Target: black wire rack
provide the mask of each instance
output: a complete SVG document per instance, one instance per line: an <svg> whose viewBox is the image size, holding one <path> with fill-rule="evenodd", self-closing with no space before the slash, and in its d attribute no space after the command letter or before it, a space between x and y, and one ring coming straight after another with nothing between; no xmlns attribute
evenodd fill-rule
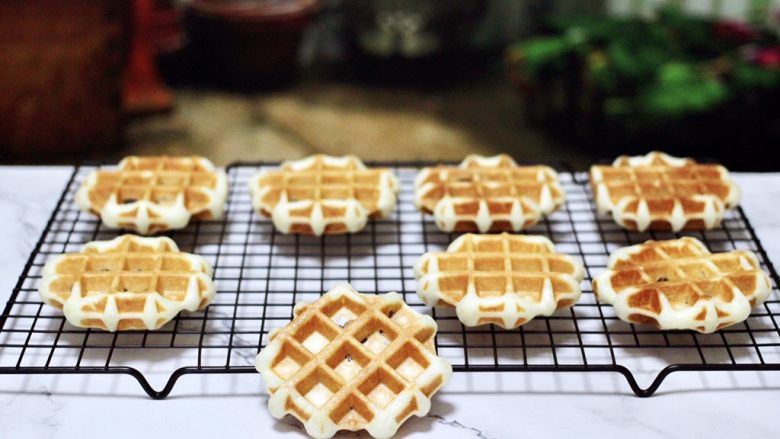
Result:
<svg viewBox="0 0 780 439"><path fill-rule="evenodd" d="M264 346L269 332L288 323L294 303L314 300L336 282L350 281L357 290L365 293L400 292L411 307L434 316L440 328L435 343L440 355L450 360L455 371L485 371L616 372L622 374L637 396L651 396L670 373L678 371L743 370L780 370L780 281L743 210L730 211L719 229L682 234L626 232L609 219L596 217L586 174L560 173L567 197L565 206L525 233L549 236L560 251L581 257L586 269L582 298L575 306L547 318L538 318L515 330L502 330L491 325L472 328L462 326L451 309L425 307L416 295L413 265L423 252L444 249L456 236L438 231L431 217L416 211L413 205L413 179L423 163L376 163L393 167L401 182L398 207L390 218L370 222L361 234L318 237L277 234L269 220L253 212L247 186L251 175L275 164L241 163L229 166L229 197L225 217L220 221L196 222L182 230L169 233L182 250L201 254L211 262L218 291L215 301L203 312L184 313L159 330L113 333L73 327L65 321L60 311L41 303L37 291L43 265L53 255L78 250L88 241L113 238L121 232L104 228L94 216L80 212L72 200L81 180L98 166L81 166L74 170L0 317L0 374L126 374L134 377L152 398L165 398L183 374L254 373L254 356ZM773 291L768 301L756 308L747 321L711 334L659 330L620 322L609 305L598 304L591 289L591 277L604 269L611 250L650 239L668 239L683 235L698 237L714 251L745 249L755 251L764 269L771 273ZM641 387L634 373L650 374L650 385ZM152 385L149 376L161 376L163 385L158 391Z"/></svg>

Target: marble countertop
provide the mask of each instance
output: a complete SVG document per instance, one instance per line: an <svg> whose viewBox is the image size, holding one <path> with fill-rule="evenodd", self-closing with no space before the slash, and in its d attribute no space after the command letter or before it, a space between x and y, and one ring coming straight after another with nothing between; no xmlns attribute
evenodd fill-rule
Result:
<svg viewBox="0 0 780 439"><path fill-rule="evenodd" d="M502 438L550 436L651 438L726 437L779 437L780 425L772 416L780 404L780 372L685 372L670 374L654 398L636 398L621 375L610 373L455 373L452 382L434 398L430 415L411 419L399 430L398 437ZM150 400L131 376L49 375L0 375L0 436L10 438L93 437L109 435L113 438L172 435L191 437L305 437L293 421L272 419L266 407L267 397L259 374L193 375L182 377L168 400ZM0 253L0 302L4 305L71 172L69 167L0 167L0 240L7 251ZM780 174L735 174L744 193L743 206L775 266L780 263Z"/></svg>

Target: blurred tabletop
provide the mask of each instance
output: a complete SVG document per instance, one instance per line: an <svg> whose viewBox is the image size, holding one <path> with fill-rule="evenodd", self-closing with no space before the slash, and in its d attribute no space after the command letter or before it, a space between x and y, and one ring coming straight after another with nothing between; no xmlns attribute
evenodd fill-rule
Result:
<svg viewBox="0 0 780 439"><path fill-rule="evenodd" d="M594 151L573 147L526 121L516 92L501 75L494 74L474 81L463 81L447 86L438 85L429 89L418 87L367 85L352 81L302 82L288 89L253 93L243 93L183 86L176 88L176 104L173 112L129 121L125 134L125 149L98 154L100 158L117 159L126 154L198 154L208 157L220 166L235 161L274 161L299 158L315 153L338 155L353 153L366 160L459 160L471 153L490 155L505 152L524 162L544 162L565 161L579 169L586 169L594 160Z"/></svg>

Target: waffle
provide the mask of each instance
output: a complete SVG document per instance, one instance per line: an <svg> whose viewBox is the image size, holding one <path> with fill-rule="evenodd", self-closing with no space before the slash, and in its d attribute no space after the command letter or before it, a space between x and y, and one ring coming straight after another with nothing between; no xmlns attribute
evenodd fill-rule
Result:
<svg viewBox="0 0 780 439"><path fill-rule="evenodd" d="M284 162L278 170L263 171L250 180L250 191L255 209L265 216L272 218L275 227L282 232L314 235L348 233L356 233L363 229L369 217L387 217L395 209L397 193L399 189L398 180L390 170L384 168L368 169L358 157L350 155L339 157L316 155L300 160Z"/></svg>
<svg viewBox="0 0 780 439"><path fill-rule="evenodd" d="M444 232L481 232L520 231L540 221L541 217L554 211L562 205L565 197L556 172L547 166L518 166L511 157L502 154L492 157L473 155L467 156L458 167L441 165L425 168L418 174L415 183L415 205L421 211L433 214L438 227Z"/></svg>
<svg viewBox="0 0 780 439"><path fill-rule="evenodd" d="M132 230L142 234L151 234L167 230L184 228L191 219L217 219L222 216L227 195L227 179L224 172L217 171L209 160L200 157L132 156L124 158L115 170L98 170L89 175L76 194L75 201L82 210L94 213L109 227Z"/></svg>
<svg viewBox="0 0 780 439"><path fill-rule="evenodd" d="M667 241L648 241L642 244L619 249L611 254L607 269L593 280L593 289L599 300L612 305L619 318L630 323L651 324L661 329L685 329L708 333L744 321L750 314L751 308L764 302L771 291L771 283L767 274L761 270L754 252L740 250L713 254L697 239L686 237Z"/></svg>
<svg viewBox="0 0 780 439"><path fill-rule="evenodd" d="M658 152L652 152L644 156L620 156L611 166L595 165L591 167L590 178L599 214L604 215L610 212L617 224L629 230L666 230L679 231L685 229L710 229L719 225L727 209L734 207L739 203L740 191L731 178L727 169L722 166L713 164L700 164L693 160L674 157Z"/></svg>
<svg viewBox="0 0 780 439"><path fill-rule="evenodd" d="M349 284L339 284L313 303L298 303L294 309L294 319L285 327L271 332L268 345L257 355L256 366L270 391L269 408L272 415L280 420L287 413L302 421L308 434L317 438L328 438L340 430L367 430L374 438L388 438L394 434L402 423L412 415L423 416L429 412L431 396L450 380L452 370L450 364L435 354L434 339L438 327L432 318L419 314L408 307L397 293L370 295L357 293Z"/></svg>
<svg viewBox="0 0 780 439"><path fill-rule="evenodd" d="M547 238L539 236L513 235L504 233L497 235L483 235L465 234L451 243L446 252L425 253L415 266L418 294L425 304L435 306L441 302L447 306L454 306L459 319L466 327L492 323L505 328L513 328L524 324L539 315L549 316L558 309L573 305L579 298L581 291L580 286L584 273L582 264L570 256L556 253L554 246Z"/></svg>
<svg viewBox="0 0 780 439"><path fill-rule="evenodd" d="M193 311L205 308L214 298L216 290L211 278L212 270L206 260L196 255L180 252L174 242L168 237L148 238L131 235L124 235L109 241L96 241L86 244L80 252L63 254L51 260L44 266L39 291L42 301L63 311L67 320L74 326L117 331L144 329L158 329L183 310Z"/></svg>

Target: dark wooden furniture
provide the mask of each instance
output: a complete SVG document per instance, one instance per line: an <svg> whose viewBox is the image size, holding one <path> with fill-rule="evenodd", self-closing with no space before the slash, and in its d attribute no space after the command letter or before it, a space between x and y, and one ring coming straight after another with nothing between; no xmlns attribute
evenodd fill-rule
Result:
<svg viewBox="0 0 780 439"><path fill-rule="evenodd" d="M0 159L26 160L57 155L68 158L91 149L110 147L117 144L121 118L121 95L122 67L124 63L127 3L121 0L2 0L0 6Z"/></svg>

